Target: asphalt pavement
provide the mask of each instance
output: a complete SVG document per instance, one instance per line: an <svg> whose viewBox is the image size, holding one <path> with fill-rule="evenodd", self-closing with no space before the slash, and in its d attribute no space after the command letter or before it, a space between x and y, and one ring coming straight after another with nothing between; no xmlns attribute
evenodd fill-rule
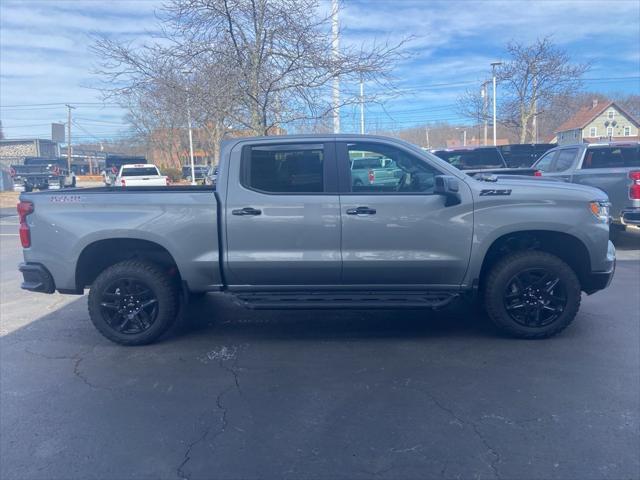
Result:
<svg viewBox="0 0 640 480"><path fill-rule="evenodd" d="M159 344L143 347L119 347L101 337L89 322L85 297L33 294L21 291L16 266L21 259L15 215L0 218L0 479L235 479L239 478L382 479L474 478L485 479L640 479L640 235L627 235L620 241L618 268L611 288L585 298L575 323L557 337L536 342L501 337L474 308L461 304L442 311L254 312L239 308L226 299L210 295L188 308L179 327Z"/></svg>

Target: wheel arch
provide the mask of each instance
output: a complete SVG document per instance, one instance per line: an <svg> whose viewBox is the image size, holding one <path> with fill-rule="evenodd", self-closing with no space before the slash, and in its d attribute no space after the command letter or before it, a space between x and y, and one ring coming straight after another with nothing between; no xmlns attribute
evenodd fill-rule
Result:
<svg viewBox="0 0 640 480"><path fill-rule="evenodd" d="M506 255L513 252L531 250L543 251L557 256L569 265L576 274L583 288L591 271L591 261L588 249L582 240L571 234L557 231L537 230L524 230L504 234L493 241L484 255L478 279L478 288L482 289L487 276L493 266Z"/></svg>
<svg viewBox="0 0 640 480"><path fill-rule="evenodd" d="M182 281L177 263L169 251L163 246L153 241L133 238L110 238L95 241L84 246L78 258L75 270L75 278L76 288L80 291L91 284L100 273L110 266L122 261L135 259L149 261L159 266L171 276L175 276L178 281Z"/></svg>

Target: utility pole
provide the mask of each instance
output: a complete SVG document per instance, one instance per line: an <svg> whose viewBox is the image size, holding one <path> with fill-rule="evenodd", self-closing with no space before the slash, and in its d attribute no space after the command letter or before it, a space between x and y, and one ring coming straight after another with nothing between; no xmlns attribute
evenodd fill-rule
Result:
<svg viewBox="0 0 640 480"><path fill-rule="evenodd" d="M463 131L463 146L466 146L467 142L467 133L466 129L464 130Z"/></svg>
<svg viewBox="0 0 640 480"><path fill-rule="evenodd" d="M497 109L496 86L496 67L503 64L501 62L491 62L492 70L493 94L493 145L496 146L497 144L497 113L496 115Z"/></svg>
<svg viewBox="0 0 640 480"><path fill-rule="evenodd" d="M332 94L333 106L333 133L340 133L340 81L338 76L336 75L333 80ZM333 38L332 43L332 48L334 60L337 60L339 55L339 22L338 18L339 4L339 0L332 0L332 34Z"/></svg>
<svg viewBox="0 0 640 480"><path fill-rule="evenodd" d="M537 77L534 71L533 84L533 94L534 98L533 103L533 109L532 132L532 139L536 144L538 141L538 135L537 114L538 116L537 107Z"/></svg>
<svg viewBox="0 0 640 480"><path fill-rule="evenodd" d="M483 118L484 122L483 141L483 145L487 147L488 139L488 120L487 116L488 114L487 110L488 106L488 96L487 87L488 81L482 82L481 91L481 96L483 100Z"/></svg>
<svg viewBox="0 0 640 480"><path fill-rule="evenodd" d="M71 143L71 110L76 108L68 104L65 105L68 109L67 135L67 161L68 171L70 175L71 169L72 150Z"/></svg>
<svg viewBox="0 0 640 480"><path fill-rule="evenodd" d="M363 80L361 75L360 80L360 132L363 136L365 132L364 106L364 85Z"/></svg>
<svg viewBox="0 0 640 480"><path fill-rule="evenodd" d="M191 185L196 185L195 172L194 157L193 146L192 125L190 107L190 96L188 83L187 82L186 93L186 103L187 111L188 131L189 140L190 158L191 182ZM188 76L192 73L190 72L182 72Z"/></svg>
<svg viewBox="0 0 640 480"><path fill-rule="evenodd" d="M426 148L429 149L430 147L429 134L429 130L428 126L425 127L426 141Z"/></svg>

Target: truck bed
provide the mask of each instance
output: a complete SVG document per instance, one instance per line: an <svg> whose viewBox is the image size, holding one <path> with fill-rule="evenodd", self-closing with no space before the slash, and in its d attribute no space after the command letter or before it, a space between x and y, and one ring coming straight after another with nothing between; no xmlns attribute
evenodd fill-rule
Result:
<svg viewBox="0 0 640 480"><path fill-rule="evenodd" d="M99 262L101 248L120 248L126 251L146 248L155 243L171 253L176 264L181 265L182 280L193 290L211 290L222 284L219 265L218 220L218 204L213 186L184 186L171 187L133 187L124 189L104 187L23 193L19 199L31 201L35 211L27 217L31 232L31 247L24 250L25 261L45 265L56 280L56 288L64 291L80 293L80 286L76 277L77 263L70 263L68 259L79 259L78 263L83 262L83 252L91 252L92 261Z"/></svg>

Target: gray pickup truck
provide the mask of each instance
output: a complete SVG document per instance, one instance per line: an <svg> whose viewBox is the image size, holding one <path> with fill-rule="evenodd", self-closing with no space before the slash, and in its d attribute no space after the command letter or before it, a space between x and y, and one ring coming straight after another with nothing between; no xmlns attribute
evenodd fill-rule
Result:
<svg viewBox="0 0 640 480"><path fill-rule="evenodd" d="M640 226L640 142L610 142L605 143L567 145L551 149L532 166L541 172L544 177L598 188L604 191L610 199L612 220L611 231L613 237L629 225Z"/></svg>
<svg viewBox="0 0 640 480"><path fill-rule="evenodd" d="M491 319L506 332L524 338L546 338L564 329L575 318L583 292L590 294L609 286L615 267L615 249L609 239L608 196L598 189L543 180L509 179L477 180L411 144L383 137L350 135L237 138L222 144L217 188L202 186L112 189L101 188L21 194L18 210L25 263L20 264L24 289L48 293L82 294L89 286L89 316L99 331L111 340L124 345L148 344L163 335L175 320L180 304L193 295L211 292L229 295L246 307L259 309L440 308L459 297L478 295ZM402 172L394 184L353 186L349 154L356 151L391 159Z"/></svg>

